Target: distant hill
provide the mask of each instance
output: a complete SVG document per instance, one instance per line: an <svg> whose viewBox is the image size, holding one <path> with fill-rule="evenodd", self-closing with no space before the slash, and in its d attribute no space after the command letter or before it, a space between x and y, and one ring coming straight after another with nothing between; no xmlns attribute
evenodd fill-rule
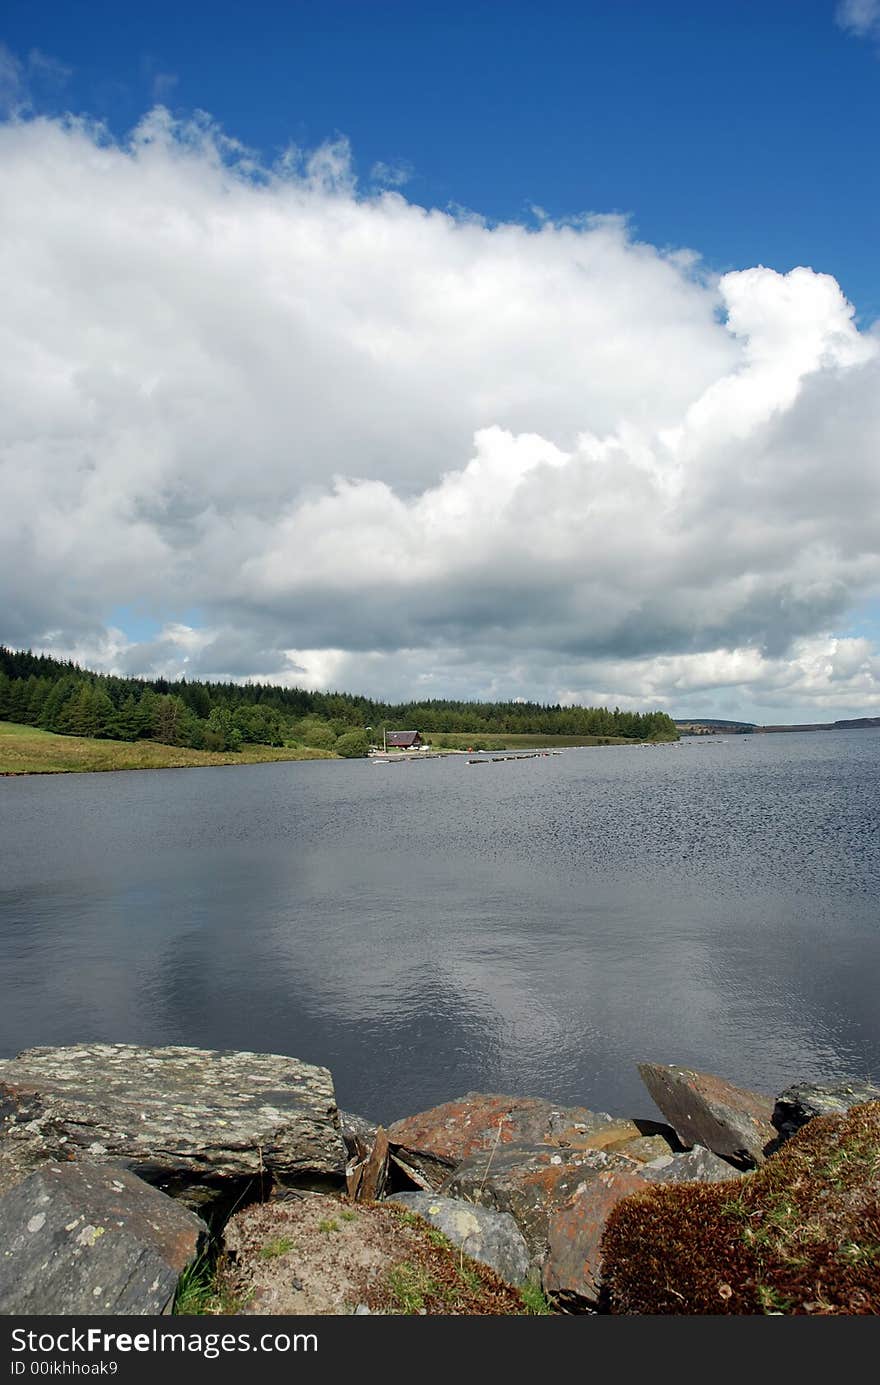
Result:
<svg viewBox="0 0 880 1385"><path fill-rule="evenodd" d="M838 720L830 723L776 724L761 725L753 723L712 718L699 718L673 719L676 727L682 735L742 734L761 734L787 732L804 732L809 731L875 729L880 728L880 717L863 717L847 720Z"/></svg>
<svg viewBox="0 0 880 1385"><path fill-rule="evenodd" d="M795 732L829 730L852 730L880 728L880 717L865 717L847 720L839 720L829 723L778 725L770 725L755 727L756 731L761 733L780 732Z"/></svg>

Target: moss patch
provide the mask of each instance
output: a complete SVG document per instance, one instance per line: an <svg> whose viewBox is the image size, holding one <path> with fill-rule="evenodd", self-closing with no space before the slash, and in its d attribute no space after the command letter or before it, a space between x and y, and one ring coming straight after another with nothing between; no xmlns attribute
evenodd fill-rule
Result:
<svg viewBox="0 0 880 1385"><path fill-rule="evenodd" d="M660 1186L622 1201L611 1214L602 1243L605 1283L612 1313L874 1315L880 1312L880 1101L855 1107L846 1115L817 1118L808 1124L759 1170L736 1183Z"/></svg>

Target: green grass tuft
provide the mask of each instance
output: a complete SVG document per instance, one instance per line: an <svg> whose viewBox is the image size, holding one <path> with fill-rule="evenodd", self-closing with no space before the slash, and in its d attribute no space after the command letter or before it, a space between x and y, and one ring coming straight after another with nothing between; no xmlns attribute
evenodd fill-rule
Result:
<svg viewBox="0 0 880 1385"><path fill-rule="evenodd" d="M520 1296L529 1315L549 1315L554 1313L553 1305L544 1293L539 1283L529 1280L519 1288Z"/></svg>
<svg viewBox="0 0 880 1385"><path fill-rule="evenodd" d="M296 1245L293 1240L287 1237L280 1237L267 1243L260 1249L259 1254L261 1259L268 1260L280 1257L288 1253L292 1250L296 1249Z"/></svg>
<svg viewBox="0 0 880 1385"><path fill-rule="evenodd" d="M179 1279L172 1308L172 1314L178 1316L233 1315L239 1312L245 1304L224 1286L219 1276L216 1256L209 1250L201 1255L191 1264L185 1268Z"/></svg>
<svg viewBox="0 0 880 1385"><path fill-rule="evenodd" d="M433 1299L447 1300L448 1291L445 1285L423 1268L408 1262L403 1262L388 1271L386 1278L389 1289L396 1304L403 1314L420 1314L426 1307L426 1300Z"/></svg>

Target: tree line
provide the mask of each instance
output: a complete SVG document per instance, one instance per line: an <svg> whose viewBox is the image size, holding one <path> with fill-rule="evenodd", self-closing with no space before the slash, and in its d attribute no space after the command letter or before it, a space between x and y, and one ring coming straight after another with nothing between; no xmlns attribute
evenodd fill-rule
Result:
<svg viewBox="0 0 880 1385"><path fill-rule="evenodd" d="M501 733L618 737L636 740L678 739L671 717L659 711L640 713L602 707L567 707L524 702L471 702L441 699L395 705L341 692L317 692L260 683L229 683L121 677L89 671L73 663L0 646L0 719L30 725L58 733L132 741L143 738L197 749L235 751L247 743L281 746L299 744L352 756L365 754L370 740L381 742L382 730L494 735Z"/></svg>

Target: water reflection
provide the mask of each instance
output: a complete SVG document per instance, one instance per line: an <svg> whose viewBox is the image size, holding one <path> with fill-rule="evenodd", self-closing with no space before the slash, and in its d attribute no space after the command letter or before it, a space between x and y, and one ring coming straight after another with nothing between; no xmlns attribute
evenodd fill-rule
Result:
<svg viewBox="0 0 880 1385"><path fill-rule="evenodd" d="M333 1068L341 1103L384 1119L475 1088L542 1094L623 1111L649 1111L634 1068L640 1059L692 1062L770 1091L799 1076L877 1075L880 1041L875 993L880 951L875 794L880 734L864 733L771 738L649 751L594 750L469 773L461 761L382 771L365 763L257 766L215 771L0 781L0 1053L31 1045L95 1039L250 1048L295 1054Z"/></svg>

